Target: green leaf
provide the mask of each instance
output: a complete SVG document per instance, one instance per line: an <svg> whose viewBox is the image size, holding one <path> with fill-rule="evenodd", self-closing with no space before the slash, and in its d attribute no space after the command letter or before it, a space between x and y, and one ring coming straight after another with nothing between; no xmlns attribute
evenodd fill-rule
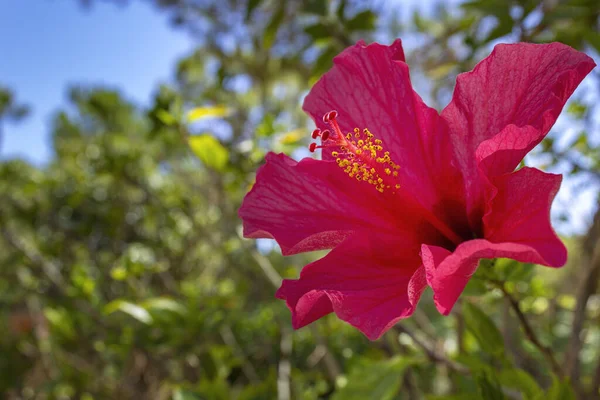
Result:
<svg viewBox="0 0 600 400"><path fill-rule="evenodd" d="M598 54L600 54L600 33L596 31L592 30L586 30L584 33L584 38L589 45L590 45L595 49Z"/></svg>
<svg viewBox="0 0 600 400"><path fill-rule="evenodd" d="M444 395L433 395L425 396L426 400L482 400L480 395L479 394L471 393L460 393L462 394Z"/></svg>
<svg viewBox="0 0 600 400"><path fill-rule="evenodd" d="M572 100L574 101L570 101L567 107L567 112L573 116L574 118L581 119L584 117L587 112L588 108L587 105L580 102L576 100Z"/></svg>
<svg viewBox="0 0 600 400"><path fill-rule="evenodd" d="M118 311L124 312L137 320L145 324L150 324L154 321L151 316L146 309L140 306L130 302L123 300L114 300L103 307L103 312L108 315Z"/></svg>
<svg viewBox="0 0 600 400"><path fill-rule="evenodd" d="M281 24L284 20L285 14L284 2L281 2L279 7L274 13L271 18L264 32L263 39L263 45L265 49L270 49L274 43L276 38L277 33Z"/></svg>
<svg viewBox="0 0 600 400"><path fill-rule="evenodd" d="M494 267L499 278L504 281L524 281L531 277L533 273L534 265L527 263L521 263L517 261L510 259L497 259L496 263Z"/></svg>
<svg viewBox="0 0 600 400"><path fill-rule="evenodd" d="M314 40L316 40L324 38L328 38L330 36L329 27L325 24L320 22L306 27L305 26L304 31Z"/></svg>
<svg viewBox="0 0 600 400"><path fill-rule="evenodd" d="M504 400L505 398L504 393L503 393L497 380L493 374L486 373L477 376L475 380L477 385L478 391L482 399L489 400Z"/></svg>
<svg viewBox="0 0 600 400"><path fill-rule="evenodd" d="M445 63L442 63L428 70L427 75L433 79L441 79L447 77L457 66L457 64L453 62L449 62Z"/></svg>
<svg viewBox="0 0 600 400"><path fill-rule="evenodd" d="M502 335L491 319L486 314L473 304L465 301L462 306L463 315L467 329L474 335L482 350L492 355L500 356L504 354L504 344Z"/></svg>
<svg viewBox="0 0 600 400"><path fill-rule="evenodd" d="M502 386L518 390L523 394L525 400L530 399L534 399L543 394L543 389L539 387L539 386L533 377L525 371L521 369L513 368L515 369L505 369L498 374L498 380Z"/></svg>
<svg viewBox="0 0 600 400"><path fill-rule="evenodd" d="M156 111L155 115L160 121L166 125L170 126L176 124L177 120L173 115L166 110L164 109L160 109Z"/></svg>
<svg viewBox="0 0 600 400"><path fill-rule="evenodd" d="M339 20L342 21L345 19L345 9L347 1L348 0L340 0L338 6L337 11L336 9L336 14Z"/></svg>
<svg viewBox="0 0 600 400"><path fill-rule="evenodd" d="M485 43L492 41L501 37L507 35L512 32L514 26L514 22L508 10L504 10L506 11L497 15L498 24L492 30L485 39L484 42Z"/></svg>
<svg viewBox="0 0 600 400"><path fill-rule="evenodd" d="M337 390L331 398L333 400L362 400L367 399L390 400L398 394L405 369L410 365L415 363L415 359L398 356L385 361L371 362L365 363L352 369L344 384Z"/></svg>
<svg viewBox="0 0 600 400"><path fill-rule="evenodd" d="M338 52L335 46L329 46L324 49L317 59L314 65L313 70L313 78L317 79L326 71L331 67L333 63L333 59L337 54Z"/></svg>
<svg viewBox="0 0 600 400"><path fill-rule="evenodd" d="M345 27L350 31L357 31L374 30L376 23L376 16L371 10L367 10L359 13L349 20L344 22Z"/></svg>
<svg viewBox="0 0 600 400"><path fill-rule="evenodd" d="M153 298L150 298L139 304L147 310L159 310L170 311L179 314L185 314L186 308L179 303L172 299L165 297L157 297Z"/></svg>
<svg viewBox="0 0 600 400"><path fill-rule="evenodd" d="M201 400L202 398L197 394L191 391L181 388L176 388L173 390L173 394L172 399L175 400Z"/></svg>
<svg viewBox="0 0 600 400"><path fill-rule="evenodd" d="M231 109L227 107L223 106L210 106L208 107L201 107L195 108L188 113L187 118L189 122L194 122L202 119L209 118L218 118L225 117L231 114Z"/></svg>
<svg viewBox="0 0 600 400"><path fill-rule="evenodd" d="M198 158L202 161L204 165L217 171L223 171L228 163L229 155L228 151L217 139L210 135L206 134L202 135L189 137L188 141L191 149Z"/></svg>
<svg viewBox="0 0 600 400"><path fill-rule="evenodd" d="M303 5L303 10L308 13L316 14L324 17L327 13L328 9L327 5L329 1L323 0L304 0Z"/></svg>
<svg viewBox="0 0 600 400"><path fill-rule="evenodd" d="M576 400L576 395L572 387L568 381L563 381L553 375L553 382L551 386L548 390L545 397L542 398L545 400Z"/></svg>

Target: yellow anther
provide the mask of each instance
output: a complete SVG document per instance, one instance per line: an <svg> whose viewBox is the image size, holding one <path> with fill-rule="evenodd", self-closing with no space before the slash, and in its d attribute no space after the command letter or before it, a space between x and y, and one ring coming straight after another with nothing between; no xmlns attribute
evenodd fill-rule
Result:
<svg viewBox="0 0 600 400"><path fill-rule="evenodd" d="M387 168L383 171L388 175L392 174L391 173L391 170L388 168Z"/></svg>
<svg viewBox="0 0 600 400"><path fill-rule="evenodd" d="M396 171L394 171L393 174L394 177L398 177L398 172Z"/></svg>
<svg viewBox="0 0 600 400"><path fill-rule="evenodd" d="M333 157L336 157L340 154L338 152L334 151L331 153Z"/></svg>
<svg viewBox="0 0 600 400"><path fill-rule="evenodd" d="M352 134L350 133L349 132L346 136L346 139L350 140L352 138Z"/></svg>
<svg viewBox="0 0 600 400"><path fill-rule="evenodd" d="M399 189L400 188L400 184L396 184L395 187L395 189Z"/></svg>
<svg viewBox="0 0 600 400"><path fill-rule="evenodd" d="M358 146L362 146L364 145L364 141L362 140L358 140L357 144Z"/></svg>
<svg viewBox="0 0 600 400"><path fill-rule="evenodd" d="M382 144L382 140L378 139L374 139L376 140L374 141L376 145L380 145Z"/></svg>

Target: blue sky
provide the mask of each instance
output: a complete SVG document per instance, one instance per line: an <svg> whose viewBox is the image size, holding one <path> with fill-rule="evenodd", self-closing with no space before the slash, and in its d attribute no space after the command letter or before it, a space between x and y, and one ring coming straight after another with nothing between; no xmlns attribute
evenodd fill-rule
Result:
<svg viewBox="0 0 600 400"><path fill-rule="evenodd" d="M43 163L51 157L48 133L52 114L66 101L66 89L71 84L100 84L122 89L129 98L143 104L147 103L159 82L170 79L175 61L193 48L193 44L183 32L174 30L170 27L166 16L145 3L135 1L126 8L100 2L89 9L82 8L76 0L18 0L3 2L0 29L0 84L8 86L15 91L19 100L32 105L32 114L23 123L5 125L1 153L3 158L21 157L36 163Z"/></svg>

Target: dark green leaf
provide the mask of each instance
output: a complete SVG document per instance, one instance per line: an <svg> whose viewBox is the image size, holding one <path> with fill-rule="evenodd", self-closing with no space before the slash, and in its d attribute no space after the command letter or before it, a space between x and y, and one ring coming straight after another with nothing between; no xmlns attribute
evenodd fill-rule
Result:
<svg viewBox="0 0 600 400"><path fill-rule="evenodd" d="M569 382L563 381L555 376L553 376L553 382L551 386L548 390L544 399L545 400L575 400L576 398L575 392Z"/></svg>
<svg viewBox="0 0 600 400"><path fill-rule="evenodd" d="M525 400L530 399L534 399L543 394L543 390L537 383L530 374L523 370L515 368L516 369L506 369L501 371L498 375L498 380L502 386L518 390L523 394Z"/></svg>
<svg viewBox="0 0 600 400"><path fill-rule="evenodd" d="M275 41L279 28L284 19L285 15L285 2L281 2L279 7L274 13L271 18L264 32L263 41L263 45L265 49L270 49L273 45Z"/></svg>
<svg viewBox="0 0 600 400"><path fill-rule="evenodd" d="M308 26L303 30L314 40L316 40L329 37L330 35L328 26L323 23L316 23L316 24Z"/></svg>
<svg viewBox="0 0 600 400"><path fill-rule="evenodd" d="M476 382L479 393L482 399L489 400L504 400L505 398L503 393L497 380L493 374L481 374L476 377Z"/></svg>
<svg viewBox="0 0 600 400"><path fill-rule="evenodd" d="M308 13L315 14L322 16L326 16L328 9L328 0L305 0L303 3L303 10Z"/></svg>
<svg viewBox="0 0 600 400"><path fill-rule="evenodd" d="M333 46L328 46L319 56L316 61L313 68L313 77L319 77L332 66L333 59L338 53L337 49Z"/></svg>
<svg viewBox="0 0 600 400"><path fill-rule="evenodd" d="M373 30L376 25L376 16L371 10L367 10L359 13L349 20L344 22L344 26L350 31L360 31Z"/></svg>
<svg viewBox="0 0 600 400"><path fill-rule="evenodd" d="M367 399L390 400L398 393L402 381L402 377L407 366L412 364L416 361L409 358L395 357L385 361L367 363L357 367L352 370L349 375L345 386L336 391L332 397L332 400L362 400Z"/></svg>
<svg viewBox="0 0 600 400"><path fill-rule="evenodd" d="M248 21L252 15L253 11L260 5L263 0L248 0L248 3L246 9L246 13L245 20Z"/></svg>

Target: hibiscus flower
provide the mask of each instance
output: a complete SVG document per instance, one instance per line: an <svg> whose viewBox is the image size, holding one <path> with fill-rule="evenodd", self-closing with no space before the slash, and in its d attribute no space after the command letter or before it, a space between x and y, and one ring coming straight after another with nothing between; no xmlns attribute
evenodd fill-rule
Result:
<svg viewBox="0 0 600 400"><path fill-rule="evenodd" d="M398 321L412 314L426 285L432 288L437 309L447 316L482 259L507 258L554 267L565 265L567 250L550 225L550 207L563 177L526 167L515 170L526 154L546 136L572 92L595 65L591 58L563 44L500 44L470 72L459 75L451 103L440 113L426 105L412 87L400 40L389 46L359 43L334 58L334 66L313 86L302 107L317 124L310 150L321 149L322 160L306 158L298 162L285 155L269 153L239 211L246 238L275 238L285 255L332 248L326 256L304 267L298 280L285 280L275 296L285 300L292 313L293 327L300 328L331 312L360 330L373 341Z"/></svg>

